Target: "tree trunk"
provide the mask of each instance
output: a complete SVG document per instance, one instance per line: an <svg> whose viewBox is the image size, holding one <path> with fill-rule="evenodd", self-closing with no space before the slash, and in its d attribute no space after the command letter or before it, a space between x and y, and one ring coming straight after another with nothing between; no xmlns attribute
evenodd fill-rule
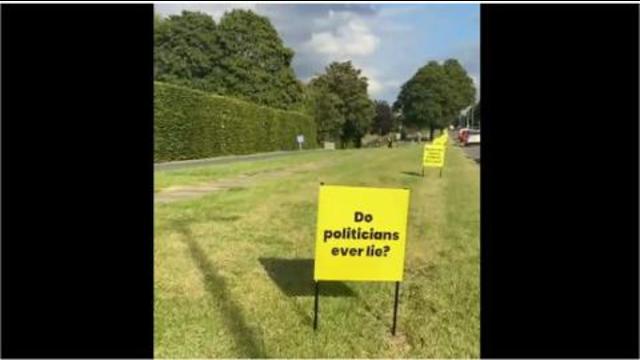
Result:
<svg viewBox="0 0 640 360"><path fill-rule="evenodd" d="M432 141L433 141L434 137L434 127L432 126L430 126L430 135L429 140Z"/></svg>

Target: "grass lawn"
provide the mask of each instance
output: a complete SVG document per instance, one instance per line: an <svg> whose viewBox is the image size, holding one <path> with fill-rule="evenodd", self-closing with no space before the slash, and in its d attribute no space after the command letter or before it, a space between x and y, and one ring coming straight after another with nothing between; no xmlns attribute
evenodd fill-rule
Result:
<svg viewBox="0 0 640 360"><path fill-rule="evenodd" d="M426 169L424 178L420 176L421 146L408 145L403 147L319 152L287 157L174 171L156 171L156 192L178 186L194 186L224 178L249 177L253 180L235 188L212 192L197 198L155 205L154 274L155 356L163 358L231 358L244 357L315 358L480 357L479 289L479 167L455 146L449 146L446 166L440 179L437 169ZM394 289L394 283L350 282L323 285L318 331L313 333L313 258L318 185L321 181L331 184L411 188L411 194L405 277L401 286L397 336L390 336Z"/></svg>

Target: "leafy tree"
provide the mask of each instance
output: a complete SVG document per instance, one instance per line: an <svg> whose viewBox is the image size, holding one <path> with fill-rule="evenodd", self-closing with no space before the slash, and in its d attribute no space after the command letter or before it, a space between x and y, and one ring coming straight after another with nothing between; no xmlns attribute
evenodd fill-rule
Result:
<svg viewBox="0 0 640 360"><path fill-rule="evenodd" d="M164 19L156 18L154 22L155 58L154 76L156 80L190 87L223 95L232 96L269 106L287 109L299 107L302 100L302 88L291 67L291 62L294 54L292 50L285 47L277 32L267 18L246 10L234 10L225 14L217 25L209 15L199 12L184 11L179 15L174 15Z"/></svg>
<svg viewBox="0 0 640 360"><path fill-rule="evenodd" d="M415 75L401 87L400 93L394 107L401 110L406 124L420 128L428 127L430 131L430 138L433 138L433 133L436 128L440 128L443 124L445 103L443 99L445 95L445 83L444 79L445 75L443 70L437 62L431 61L426 65L419 69Z"/></svg>
<svg viewBox="0 0 640 360"><path fill-rule="evenodd" d="M417 71L415 75L403 85L397 100L394 104L394 109L402 111L405 123L421 128L428 127L430 132L430 138L433 138L435 129L443 129L453 122L460 111L472 104L475 96L475 90L471 79L456 59L448 59L442 66L435 61L431 61Z"/></svg>
<svg viewBox="0 0 640 360"><path fill-rule="evenodd" d="M310 102L310 109L309 113L313 116L317 127L317 140L319 144L325 141L336 141L340 139L345 121L344 115L340 112L341 101L339 97L330 92L326 87L320 86L314 87L308 87L307 91Z"/></svg>
<svg viewBox="0 0 640 360"><path fill-rule="evenodd" d="M375 108L376 114L373 121L372 131L380 135L384 135L390 132L394 125L394 119L391 108L386 101L375 101Z"/></svg>
<svg viewBox="0 0 640 360"><path fill-rule="evenodd" d="M222 17L218 26L218 42L223 54L220 61L221 72L220 76L224 79L222 92L227 95L241 97L261 104L289 109L299 105L302 100L302 88L295 76L291 63L294 55L294 51L284 46L280 37L268 18L260 16L249 10L236 10L227 13Z"/></svg>
<svg viewBox="0 0 640 360"><path fill-rule="evenodd" d="M217 92L218 88L213 74L216 60L220 57L221 53L216 41L216 25L211 17L203 13L197 12L183 11L181 15L173 15L165 19L156 17L154 23L154 41L155 45L154 60L154 72L155 80L174 83L202 90Z"/></svg>
<svg viewBox="0 0 640 360"><path fill-rule="evenodd" d="M464 123L464 119L463 119L462 115L458 115L453 119L452 124L453 126L457 127Z"/></svg>
<svg viewBox="0 0 640 360"><path fill-rule="evenodd" d="M341 132L341 141L344 148L348 143L352 143L357 147L361 147L361 139L370 127L372 121L375 114L374 104L369 98L367 93L368 79L361 75L361 70L354 67L350 61L346 62L333 62L325 69L325 73L313 79L310 84L311 88L316 88L324 89L335 96L340 101L336 105L337 109L344 119L344 123Z"/></svg>
<svg viewBox="0 0 640 360"><path fill-rule="evenodd" d="M448 59L442 64L446 75L445 79L447 83L448 90L445 99L446 103L445 108L446 125L450 124L453 120L460 112L462 110L475 102L475 88L473 84L473 80L469 77L465 70L456 59Z"/></svg>

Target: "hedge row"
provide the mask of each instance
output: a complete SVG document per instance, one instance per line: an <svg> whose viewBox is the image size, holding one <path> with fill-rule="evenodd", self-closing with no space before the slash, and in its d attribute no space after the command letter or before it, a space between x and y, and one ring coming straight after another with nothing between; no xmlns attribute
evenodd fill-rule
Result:
<svg viewBox="0 0 640 360"><path fill-rule="evenodd" d="M297 134L304 134L303 148L316 148L316 128L313 118L301 113L275 109L232 98L219 96L199 91L159 82L154 82L154 132L155 138L154 161L164 161L205 158L223 155L244 154L282 150L293 150L299 148L296 139Z"/></svg>

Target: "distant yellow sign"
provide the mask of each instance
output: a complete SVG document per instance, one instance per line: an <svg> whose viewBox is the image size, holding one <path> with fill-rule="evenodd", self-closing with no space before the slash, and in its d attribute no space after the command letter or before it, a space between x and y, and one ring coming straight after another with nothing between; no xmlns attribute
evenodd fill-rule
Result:
<svg viewBox="0 0 640 360"><path fill-rule="evenodd" d="M449 133L445 132L433 140L432 144L439 144L446 145L448 141L448 134Z"/></svg>
<svg viewBox="0 0 640 360"><path fill-rule="evenodd" d="M428 145L428 144L424 146L423 161L423 167L437 167L441 168L444 166L445 156L445 145L441 144L434 144Z"/></svg>
<svg viewBox="0 0 640 360"><path fill-rule="evenodd" d="M410 190L404 189L339 186L325 185L320 187L319 193L316 238L314 280L373 281L402 281L403 275Z"/></svg>
<svg viewBox="0 0 640 360"><path fill-rule="evenodd" d="M446 145L447 141L447 138L441 137L439 137L433 140L435 141L431 142L436 145Z"/></svg>

